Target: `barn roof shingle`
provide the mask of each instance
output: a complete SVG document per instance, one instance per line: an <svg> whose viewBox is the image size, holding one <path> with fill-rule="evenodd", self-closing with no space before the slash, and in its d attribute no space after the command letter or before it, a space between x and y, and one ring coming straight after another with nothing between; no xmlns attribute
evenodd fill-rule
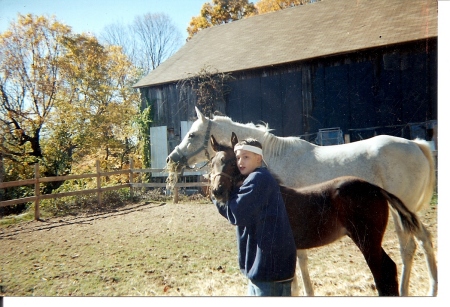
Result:
<svg viewBox="0 0 450 307"><path fill-rule="evenodd" d="M252 17L202 30L198 33L172 56L133 86L137 88L181 80L196 74L208 66L221 72L232 72L286 63L358 50L437 37L437 0L323 0L316 3L304 5Z"/></svg>

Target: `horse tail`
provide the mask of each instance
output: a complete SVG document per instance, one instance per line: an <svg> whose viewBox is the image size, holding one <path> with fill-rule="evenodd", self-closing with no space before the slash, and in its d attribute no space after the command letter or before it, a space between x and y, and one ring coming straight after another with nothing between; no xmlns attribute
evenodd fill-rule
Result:
<svg viewBox="0 0 450 307"><path fill-rule="evenodd" d="M392 209L394 209L398 214L402 223L403 228L408 232L415 233L419 232L422 227L422 225L418 217L414 213L409 210L399 198L392 194L381 188L380 189L381 193L389 203Z"/></svg>
<svg viewBox="0 0 450 307"><path fill-rule="evenodd" d="M435 165L435 161L430 148L427 142L423 140L419 139L415 139L414 141L418 146L427 159L429 166L429 174L426 186L418 203L418 211L422 210L428 207L431 199L433 195L436 182Z"/></svg>

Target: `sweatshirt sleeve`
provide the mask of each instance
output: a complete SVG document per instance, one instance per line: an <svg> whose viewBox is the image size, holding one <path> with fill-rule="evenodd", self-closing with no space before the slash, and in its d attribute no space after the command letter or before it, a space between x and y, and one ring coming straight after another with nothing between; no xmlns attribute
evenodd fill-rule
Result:
<svg viewBox="0 0 450 307"><path fill-rule="evenodd" d="M218 201L214 198L212 200L214 204L217 208L218 211L223 217L227 218L227 213L228 201L227 203L223 203Z"/></svg>
<svg viewBox="0 0 450 307"><path fill-rule="evenodd" d="M258 172L254 172L248 176L240 188L233 191L230 195L230 197L226 207L226 217L232 225L246 226L254 223L262 207L267 200L267 193L269 192L267 188L266 180L264 180L264 175Z"/></svg>

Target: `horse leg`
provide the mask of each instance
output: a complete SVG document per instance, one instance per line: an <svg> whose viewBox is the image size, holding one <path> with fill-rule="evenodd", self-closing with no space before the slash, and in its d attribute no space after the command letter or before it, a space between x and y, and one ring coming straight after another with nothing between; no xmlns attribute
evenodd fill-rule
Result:
<svg viewBox="0 0 450 307"><path fill-rule="evenodd" d="M401 225L401 222L398 214L394 213L392 214L396 231L398 236L400 247L400 251L403 265L402 270L401 280L400 287L400 296L408 296L409 292L409 285L413 259L416 249L416 244L412 234L404 231Z"/></svg>
<svg viewBox="0 0 450 307"><path fill-rule="evenodd" d="M308 261L307 250L303 249L298 249L297 252L298 265L299 265L302 277L305 295L308 296L314 296L314 291L310 278L308 268Z"/></svg>
<svg viewBox="0 0 450 307"><path fill-rule="evenodd" d="M300 292L299 290L298 279L297 272L296 270L294 277L294 278L291 285L291 296L300 296L299 293Z"/></svg>
<svg viewBox="0 0 450 307"><path fill-rule="evenodd" d="M421 224L420 231L414 234L419 241L421 246L425 252L429 274L430 284L429 296L437 296L437 268L435 256L432 242L432 238L430 233L423 224Z"/></svg>

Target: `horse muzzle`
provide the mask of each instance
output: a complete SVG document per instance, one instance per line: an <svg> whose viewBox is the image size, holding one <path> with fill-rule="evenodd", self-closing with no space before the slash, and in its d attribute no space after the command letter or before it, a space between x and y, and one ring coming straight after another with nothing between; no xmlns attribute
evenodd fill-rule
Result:
<svg viewBox="0 0 450 307"><path fill-rule="evenodd" d="M177 163L180 167L180 168L186 166L187 166L187 157L180 151L178 146L175 147L175 148L169 155L166 159L166 163L168 164L171 162Z"/></svg>
<svg viewBox="0 0 450 307"><path fill-rule="evenodd" d="M222 202L226 202L228 199L228 190L224 185L220 184L218 186L212 189L212 192L214 196L218 201Z"/></svg>
<svg viewBox="0 0 450 307"><path fill-rule="evenodd" d="M233 182L233 178L229 175L225 173L222 172L220 173L210 175L211 187L211 191L214 196L218 201L222 202L226 202L229 198L229 194L231 190Z"/></svg>

